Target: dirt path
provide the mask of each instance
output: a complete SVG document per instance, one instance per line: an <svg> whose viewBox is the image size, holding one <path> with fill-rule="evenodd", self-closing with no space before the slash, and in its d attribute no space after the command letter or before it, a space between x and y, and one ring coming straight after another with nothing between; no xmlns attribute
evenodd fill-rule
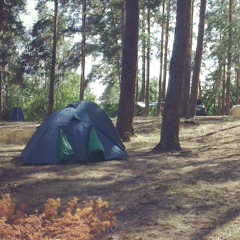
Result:
<svg viewBox="0 0 240 240"><path fill-rule="evenodd" d="M180 138L183 151L179 153L173 153L149 154L149 152L159 141L160 120L152 118L139 118L135 119L136 136L129 142L125 143L131 159L122 161L113 161L81 165L77 164L67 165L39 166L22 166L19 155L24 145L5 144L0 142L0 188L1 194L10 193L13 199L19 203L27 203L29 213L35 209L42 209L48 198L61 198L63 208L73 197L77 197L83 201L94 200L100 197L109 202L111 208L117 212L118 226L107 233L108 239L131 240L147 240L151 239L166 240L183 240L222 239L235 240L240 239L240 143L239 139L240 131L240 119L226 118L206 118L197 118L198 124L181 123ZM27 125L16 126L19 133ZM0 124L0 132L7 128ZM31 130L35 130L35 124ZM32 127L28 123L28 128Z"/></svg>

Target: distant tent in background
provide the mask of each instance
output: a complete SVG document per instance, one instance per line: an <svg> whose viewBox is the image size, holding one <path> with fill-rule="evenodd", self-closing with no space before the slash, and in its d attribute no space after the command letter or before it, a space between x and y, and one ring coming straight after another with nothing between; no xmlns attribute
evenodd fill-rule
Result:
<svg viewBox="0 0 240 240"><path fill-rule="evenodd" d="M12 112L11 119L12 122L21 122L25 121L22 109L19 107L15 107Z"/></svg>
<svg viewBox="0 0 240 240"><path fill-rule="evenodd" d="M137 105L137 112L141 112L140 115L144 116L146 111L146 103L142 101L137 101L138 102L135 102L136 107ZM156 110L157 110L156 108L158 104L157 102L151 102L153 103L149 103L149 108L153 107L154 111L154 115L156 115Z"/></svg>
<svg viewBox="0 0 240 240"><path fill-rule="evenodd" d="M89 161L97 161L119 159L125 159L129 158L127 153L125 152L125 148L112 122L105 112L96 103L85 101L78 101L80 102L73 103L61 110L54 113L44 120L41 125L37 129L27 144L21 155L22 155L23 164L27 165L36 164L34 165L65 163L77 163Z"/></svg>
<svg viewBox="0 0 240 240"><path fill-rule="evenodd" d="M231 109L230 110L230 114L234 116L235 117L240 117L240 105L233 105Z"/></svg>

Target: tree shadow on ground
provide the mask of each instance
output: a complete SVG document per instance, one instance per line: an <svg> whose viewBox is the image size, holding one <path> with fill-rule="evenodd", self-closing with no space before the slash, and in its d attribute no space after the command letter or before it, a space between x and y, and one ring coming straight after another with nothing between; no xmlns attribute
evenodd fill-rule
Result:
<svg viewBox="0 0 240 240"><path fill-rule="evenodd" d="M130 152L130 160L124 161L120 160L90 164L49 165L39 166L23 166L20 157L15 157L10 161L12 166L9 164L0 168L0 188L1 194L10 193L17 203L28 203L28 214L37 209L42 210L48 198L60 198L62 203L61 209L65 209L72 197L79 197L81 204L91 200L95 200L100 197L109 203L111 209L115 210L118 222L117 226L105 234L119 236L115 239L165 239L202 240L208 238L217 229L232 221L240 215L240 210L236 204L240 199L240 193L234 186L240 182L238 145L229 151L228 140L225 140L223 147L215 138L217 130L208 135L208 133L196 136L192 131L183 140L196 143L196 147L175 153L149 154L132 142L135 150ZM237 132L236 127L224 128ZM196 142L204 136L204 142ZM231 131L224 130L224 134ZM147 141L144 145L150 145ZM233 143L233 139L229 143Z"/></svg>
<svg viewBox="0 0 240 240"><path fill-rule="evenodd" d="M228 209L226 212L219 217L218 221L215 221L208 225L204 227L194 235L191 239L192 240L199 240L199 239L203 240L211 234L216 229L221 227L229 222L234 221L234 219L235 219L240 216L240 208L233 208L235 207Z"/></svg>

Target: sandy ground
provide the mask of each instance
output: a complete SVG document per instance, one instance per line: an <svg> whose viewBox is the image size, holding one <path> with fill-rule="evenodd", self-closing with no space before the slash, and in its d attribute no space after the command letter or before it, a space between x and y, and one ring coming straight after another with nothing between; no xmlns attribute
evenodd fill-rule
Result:
<svg viewBox="0 0 240 240"><path fill-rule="evenodd" d="M41 211L48 198L61 198L62 208L66 207L68 202L77 196L83 203L89 200L95 200L100 197L109 203L110 209L115 210L118 222L117 226L106 232L105 239L122 240L147 240L151 239L166 240L187 240L220 239L235 240L240 239L240 137L240 119L228 117L199 117L195 119L195 124L182 121L180 129L180 138L183 151L157 154L150 154L150 150L159 142L161 122L159 118L136 118L134 123L136 134L130 141L125 143L127 151L130 156L130 160L119 160L89 164L54 165L48 166L23 166L21 161L20 154L25 145L21 144L0 142L0 189L1 195L9 192L16 203L27 203L29 214L35 209ZM27 129L32 132L36 129L37 123L17 123L13 124L0 124L0 133L7 131L15 131L19 134Z"/></svg>

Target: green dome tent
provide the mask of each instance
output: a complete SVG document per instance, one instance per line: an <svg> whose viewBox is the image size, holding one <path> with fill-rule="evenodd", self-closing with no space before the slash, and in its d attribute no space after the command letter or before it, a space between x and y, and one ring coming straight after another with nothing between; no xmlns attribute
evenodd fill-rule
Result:
<svg viewBox="0 0 240 240"><path fill-rule="evenodd" d="M23 164L27 165L36 164L36 165L43 164L70 163L119 159L127 159L129 155L125 152L125 148L112 122L107 115L97 104L86 101L80 101L71 104L62 110L56 112L49 116L39 127L33 135L22 152L22 156Z"/></svg>

